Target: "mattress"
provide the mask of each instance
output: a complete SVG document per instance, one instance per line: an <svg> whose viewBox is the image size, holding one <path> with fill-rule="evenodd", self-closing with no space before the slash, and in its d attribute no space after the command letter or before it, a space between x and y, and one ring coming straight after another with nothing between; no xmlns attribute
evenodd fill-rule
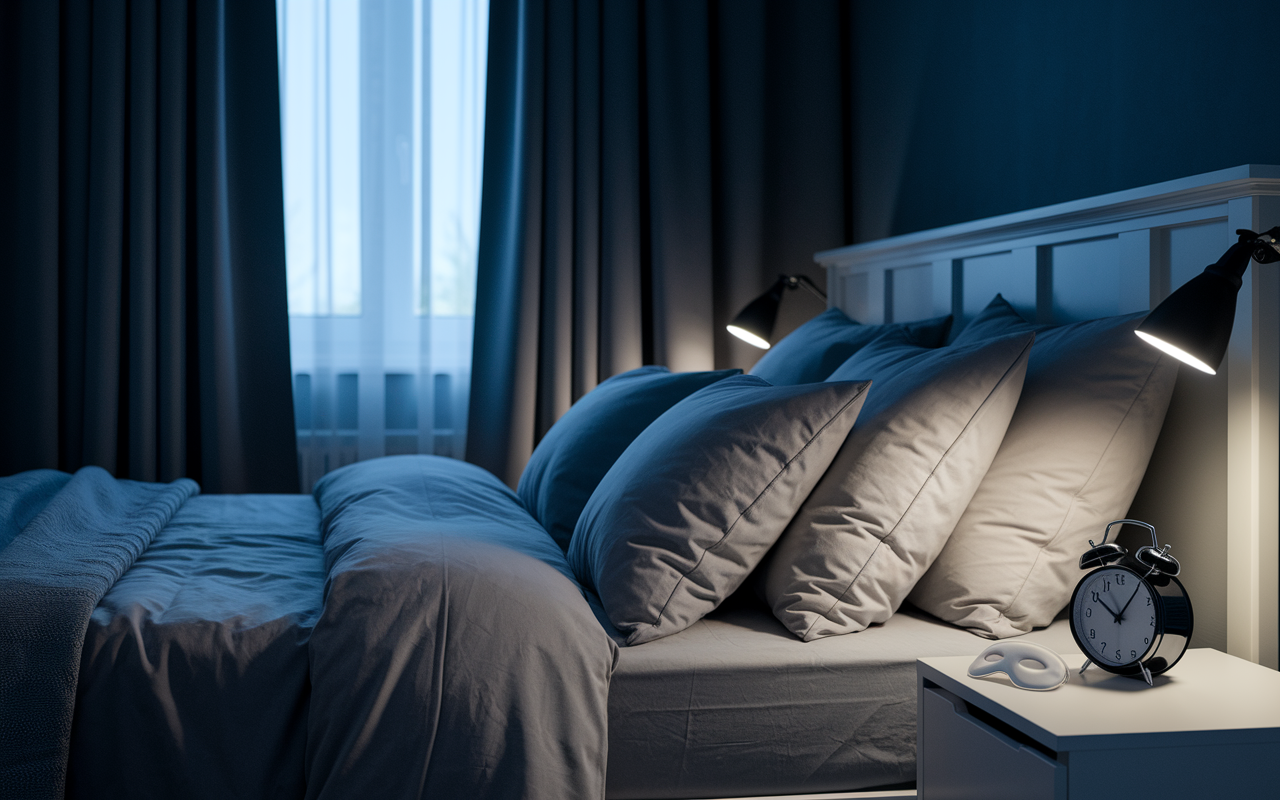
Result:
<svg viewBox="0 0 1280 800"><path fill-rule="evenodd" d="M915 780L916 694L915 661L920 656L976 655L993 643L907 607L883 624L861 632L804 643L789 633L764 606L741 596L681 633L621 651L609 692L608 798L686 798L830 792L907 784ZM1065 619L1021 637L1064 654L1078 653Z"/></svg>
<svg viewBox="0 0 1280 800"><path fill-rule="evenodd" d="M310 495L199 496L189 499L128 572L111 588L92 615L82 655L68 773L68 797L288 798L302 796L308 684L307 639L320 611L324 566L319 539L319 511Z"/></svg>

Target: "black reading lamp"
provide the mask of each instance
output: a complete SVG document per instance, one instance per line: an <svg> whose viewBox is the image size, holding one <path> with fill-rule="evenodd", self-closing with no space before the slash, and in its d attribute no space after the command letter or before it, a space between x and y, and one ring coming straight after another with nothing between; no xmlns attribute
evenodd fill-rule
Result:
<svg viewBox="0 0 1280 800"><path fill-rule="evenodd" d="M1244 229L1237 230L1239 240L1227 250L1220 259L1174 292L1153 310L1134 332L1146 342L1206 373L1215 374L1224 357L1233 327L1237 294L1242 285L1242 279L1251 259L1264 263L1280 262L1280 225L1260 234Z"/></svg>
<svg viewBox="0 0 1280 800"><path fill-rule="evenodd" d="M827 299L825 294L809 279L803 275L789 276L781 274L770 289L747 305L727 326L727 330L736 337L758 348L768 349L781 300L785 289L806 288L825 303Z"/></svg>

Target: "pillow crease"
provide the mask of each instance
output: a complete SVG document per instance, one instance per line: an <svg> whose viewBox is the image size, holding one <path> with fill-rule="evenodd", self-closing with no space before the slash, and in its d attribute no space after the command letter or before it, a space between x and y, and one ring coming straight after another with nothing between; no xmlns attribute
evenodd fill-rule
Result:
<svg viewBox="0 0 1280 800"><path fill-rule="evenodd" d="M569 559L581 581L596 592L610 622L631 646L678 632L704 616L735 591L776 540L840 449L867 397L868 381L843 381L776 387L755 376L737 376L716 383L686 397L653 422L620 456L588 500L571 539Z"/></svg>
<svg viewBox="0 0 1280 800"><path fill-rule="evenodd" d="M1177 376L1177 362L1142 342L1133 332L1145 315L1141 313L1057 326L1032 326L999 295L962 331L952 346L971 344L1021 331L1037 332L1022 396L999 451L943 550L909 596L911 604L987 639L1015 636L1049 624L1067 602L1079 575L1078 557L1109 521L1126 516L1153 452Z"/></svg>
<svg viewBox="0 0 1280 800"><path fill-rule="evenodd" d="M908 518L917 500L928 491L938 467L936 465L907 508L894 524L891 530L882 537L862 568L853 579L845 590L822 617L832 624L840 624L839 618L832 613L841 603L848 603L854 599L850 596L867 566L873 562L884 546L894 551L899 558L909 557L909 551L898 552L894 538L904 520ZM1025 362L1016 362L996 385L956 440L947 450L937 465L943 465L952 449L967 444L966 436L981 420L985 414L994 395L1003 388L1011 373L1020 368L1025 370ZM807 639L811 632L811 628L801 638Z"/></svg>
<svg viewBox="0 0 1280 800"><path fill-rule="evenodd" d="M1021 391L1034 333L1020 333L969 346L932 349L918 347L906 332L890 331L857 353L832 374L832 379L871 379L876 385L854 428L829 469L786 530L760 573L760 590L780 621L804 641L857 631L889 619L939 553L999 447Z"/></svg>
<svg viewBox="0 0 1280 800"><path fill-rule="evenodd" d="M865 399L865 387L842 407L835 412L831 418L814 433L795 456L790 459L786 464L744 511L725 529L722 537L704 552L692 570L683 576L673 589L652 625L656 627L660 624L673 598L677 597L683 585L690 580L690 576L698 574L707 555L712 554L720 548L729 544L732 531L743 519L747 517L760 501L767 497L778 483L806 453L815 442L855 403L860 407ZM847 435L847 428L840 436ZM856 408L852 415L856 416Z"/></svg>

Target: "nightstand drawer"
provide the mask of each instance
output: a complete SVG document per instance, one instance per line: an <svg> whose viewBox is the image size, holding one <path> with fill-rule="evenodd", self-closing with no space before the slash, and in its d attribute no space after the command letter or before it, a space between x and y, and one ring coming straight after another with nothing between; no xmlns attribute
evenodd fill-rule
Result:
<svg viewBox="0 0 1280 800"><path fill-rule="evenodd" d="M964 701L942 688L926 683L921 694L919 727L918 786L921 800L948 800L952 798L984 798L988 800L1033 800L1065 797L1067 778L1066 767L1027 743L1020 742L998 729L996 720L985 721L972 713Z"/></svg>

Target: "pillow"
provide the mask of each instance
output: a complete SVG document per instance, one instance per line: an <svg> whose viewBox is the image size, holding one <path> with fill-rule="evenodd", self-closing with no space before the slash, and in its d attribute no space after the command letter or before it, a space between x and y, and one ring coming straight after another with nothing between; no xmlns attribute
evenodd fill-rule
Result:
<svg viewBox="0 0 1280 800"><path fill-rule="evenodd" d="M708 372L672 373L663 366L646 366L608 378L581 398L549 429L532 454L517 485L517 495L526 508L566 551L579 516L596 486L621 454L648 425L680 400L706 386L741 372L738 368Z"/></svg>
<svg viewBox="0 0 1280 800"><path fill-rule="evenodd" d="M905 331L890 331L838 368L830 379L866 378L876 382L859 420L828 471L787 528L762 572L763 594L780 622L805 641L858 631L889 619L940 551L995 454L1016 406L1034 333L1021 333L966 346L927 349L914 345Z"/></svg>
<svg viewBox="0 0 1280 800"><path fill-rule="evenodd" d="M741 584L779 535L832 460L850 430L866 396L867 382L837 382L778 388L753 375L721 380L676 404L635 439L602 480L583 511L570 545L569 560L580 581L596 591L611 623L623 633L628 646L679 632L711 611Z"/></svg>
<svg viewBox="0 0 1280 800"><path fill-rule="evenodd" d="M1092 538L1098 540L1107 523L1125 516L1141 481L1163 422L1177 374L1177 362L1141 341L1133 332L1145 315L1135 314L1063 326L1038 328L1021 399L999 451L941 555L908 598L915 606L990 639L1018 635L1049 623L1067 603L1080 574L1078 559ZM1033 330L1000 295L961 332L954 346L1012 332Z"/></svg>
<svg viewBox="0 0 1280 800"><path fill-rule="evenodd" d="M919 322L880 325L861 325L849 319L840 309L831 308L800 326L765 352L750 372L776 385L790 385L822 381L851 356L886 331L897 330L907 332L919 346L934 348L943 344L952 323L951 315Z"/></svg>

